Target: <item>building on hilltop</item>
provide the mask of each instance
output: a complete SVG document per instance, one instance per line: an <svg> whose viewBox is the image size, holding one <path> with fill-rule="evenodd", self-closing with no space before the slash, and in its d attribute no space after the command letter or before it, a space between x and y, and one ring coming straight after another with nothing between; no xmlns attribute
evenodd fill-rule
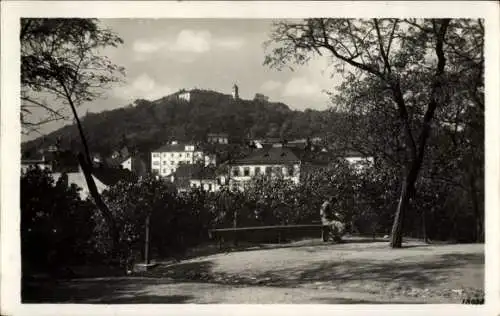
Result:
<svg viewBox="0 0 500 316"><path fill-rule="evenodd" d="M175 172L180 165L187 164L196 164L200 163L206 166L216 164L216 160L215 155L205 153L199 146L192 144L180 144L175 141L165 145L151 152L151 169L153 173L163 177L168 176Z"/></svg>
<svg viewBox="0 0 500 316"><path fill-rule="evenodd" d="M257 101L267 102L269 101L269 97L265 95L260 93L256 93L254 97L254 100Z"/></svg>
<svg viewBox="0 0 500 316"><path fill-rule="evenodd" d="M235 98L235 100L239 99L239 87L235 84L234 83L232 91L232 96L234 100Z"/></svg>
<svg viewBox="0 0 500 316"><path fill-rule="evenodd" d="M191 98L191 92L188 90L182 89L177 96L179 100L183 100L187 102L190 102Z"/></svg>

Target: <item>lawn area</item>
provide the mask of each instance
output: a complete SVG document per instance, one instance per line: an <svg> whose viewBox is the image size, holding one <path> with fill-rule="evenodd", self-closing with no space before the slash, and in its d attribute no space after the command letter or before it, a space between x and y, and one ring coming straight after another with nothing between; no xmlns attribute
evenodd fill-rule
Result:
<svg viewBox="0 0 500 316"><path fill-rule="evenodd" d="M175 263L161 263L151 271L123 277L84 278L44 282L31 282L26 287L22 302L124 303L321 303L326 304L373 303L460 303L465 291L484 288L484 244L436 245L426 245L415 241L406 243L403 249L389 249L386 242L361 241L353 239L341 244L325 244L318 240L308 240L282 245L269 245L265 247L200 256Z"/></svg>

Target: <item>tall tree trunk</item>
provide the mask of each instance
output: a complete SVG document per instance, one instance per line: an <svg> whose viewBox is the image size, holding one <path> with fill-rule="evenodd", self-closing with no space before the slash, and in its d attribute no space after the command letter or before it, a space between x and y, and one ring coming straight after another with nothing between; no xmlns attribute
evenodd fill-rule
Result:
<svg viewBox="0 0 500 316"><path fill-rule="evenodd" d="M437 107L442 104L448 97L443 88L443 76L445 69L446 60L443 47L446 32L451 19L443 19L440 26L434 24L435 28L436 42L435 52L438 60L435 77L431 85L431 91L429 103L423 119L421 131L417 143L414 139L401 87L399 81L392 82L391 89L393 94L394 100L398 106L399 115L404 127L407 145L411 154L411 165L409 171L404 180L399 202L392 229L390 246L393 248L401 248L402 244L403 224L404 218L410 203L411 195L414 193L415 185L423 160L427 142L431 128L431 122Z"/></svg>
<svg viewBox="0 0 500 316"><path fill-rule="evenodd" d="M402 190L401 192L397 210L395 216L392 228L390 246L393 248L402 248L402 241L403 227L404 217L409 206L410 198L410 187L411 185L408 180L404 180Z"/></svg>

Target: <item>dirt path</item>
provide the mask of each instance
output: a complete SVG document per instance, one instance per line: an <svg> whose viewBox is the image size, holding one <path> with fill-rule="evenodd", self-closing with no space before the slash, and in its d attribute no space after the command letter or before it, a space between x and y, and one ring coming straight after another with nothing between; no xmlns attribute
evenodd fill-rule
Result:
<svg viewBox="0 0 500 316"><path fill-rule="evenodd" d="M289 245L285 248L243 251L199 257L171 265L160 265L153 270L135 277L69 280L45 286L45 300L97 303L340 303L460 303L464 291L471 288L484 289L484 246L478 244L456 245L424 245L410 242L404 249L390 250L385 243L363 243L329 244L301 242Z"/></svg>

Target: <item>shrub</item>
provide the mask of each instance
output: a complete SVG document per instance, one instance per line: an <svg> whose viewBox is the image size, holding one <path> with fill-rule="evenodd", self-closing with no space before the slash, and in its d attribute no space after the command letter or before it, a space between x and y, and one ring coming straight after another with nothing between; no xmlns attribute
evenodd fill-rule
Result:
<svg viewBox="0 0 500 316"><path fill-rule="evenodd" d="M30 168L21 178L21 247L23 267L23 273L29 273L34 270L49 272L54 269L65 265L80 264L87 261L94 253L90 243L93 226L92 216L93 210L91 203L81 200L78 192L79 188L73 185L69 186L67 176L63 174L56 183L49 171L38 168Z"/></svg>
<svg viewBox="0 0 500 316"><path fill-rule="evenodd" d="M146 234L146 218L150 215L150 245L151 255L166 256L178 254L206 239L208 235L208 228L212 222L212 217L209 212L206 193L199 191L195 191L184 194L178 194L175 189L170 183L147 176L136 183L126 183L120 182L104 192L103 196L114 217L120 234L119 257L121 266L129 268L135 262L143 260ZM95 244L100 252L106 256L110 255L110 246L109 233L101 216L96 214Z"/></svg>

